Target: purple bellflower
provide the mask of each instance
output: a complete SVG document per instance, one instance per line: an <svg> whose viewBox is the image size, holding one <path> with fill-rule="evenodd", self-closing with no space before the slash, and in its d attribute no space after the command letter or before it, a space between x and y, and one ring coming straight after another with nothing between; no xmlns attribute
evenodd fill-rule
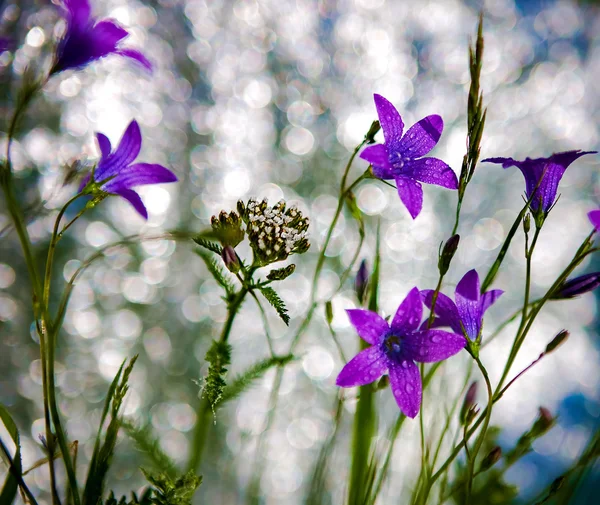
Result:
<svg viewBox="0 0 600 505"><path fill-rule="evenodd" d="M423 309L419 291L415 286L409 293L399 307L390 325L375 312L357 309L347 311L351 322L361 338L372 345L358 354L342 369L337 378L336 385L343 387L361 386L376 381L385 373L389 374L391 389L400 410L409 417L414 418L420 410L422 394L422 386L419 370L415 362L437 362L448 358L456 354L465 347L466 341L463 336L440 330L419 330Z"/></svg>
<svg viewBox="0 0 600 505"><path fill-rule="evenodd" d="M588 213L588 217L591 223L597 232L600 231L600 209L598 209L592 211Z"/></svg>
<svg viewBox="0 0 600 505"><path fill-rule="evenodd" d="M111 19L102 20L97 22L91 15L91 9L89 0L63 0L64 6L63 10L67 23L66 31L58 46L54 64L49 74L53 75L67 69L79 69L94 61L111 54L116 54L133 59L150 71L153 69L149 60L139 51L119 47L120 42L129 35L127 31Z"/></svg>
<svg viewBox="0 0 600 505"><path fill-rule="evenodd" d="M456 333L465 334L472 341L476 341L482 329L483 316L486 310L503 294L503 290L493 290L480 294L480 285L478 273L473 269L466 273L456 287L454 302L447 296L440 292L437 298L434 311L437 316L432 327L448 326ZM434 290L422 290L421 295L426 306L431 309Z"/></svg>
<svg viewBox="0 0 600 505"><path fill-rule="evenodd" d="M395 179L400 198L414 220L422 209L423 197L422 182L456 190L458 186L457 176L444 161L431 157L425 157L437 144L443 129L443 119L438 115L429 115L413 125L403 136L404 125L399 112L389 101L376 93L374 99L379 119L386 143L370 146L363 150L360 157L372 165L374 175L379 179Z"/></svg>
<svg viewBox="0 0 600 505"><path fill-rule="evenodd" d="M536 190L530 206L534 213L542 212L547 214L555 202L559 183L569 165L582 156L597 153L596 151L587 152L579 150L572 150L553 154L547 158L527 158L523 161L518 161L511 158L496 157L482 160L486 162L501 164L504 169L515 165L521 171L525 179L526 187L526 195L529 200Z"/></svg>
<svg viewBox="0 0 600 505"><path fill-rule="evenodd" d="M101 153L101 158L92 174L88 174L81 183L80 190L92 194L99 190L102 195L106 193L121 196L131 203L137 212L147 220L148 213L139 195L132 188L144 185L172 182L178 181L176 175L168 169L158 164L140 163L132 163L140 152L142 141L140 129L138 124L135 120L130 123L122 137L116 150L112 152L112 147L108 138L100 132L96 134Z"/></svg>

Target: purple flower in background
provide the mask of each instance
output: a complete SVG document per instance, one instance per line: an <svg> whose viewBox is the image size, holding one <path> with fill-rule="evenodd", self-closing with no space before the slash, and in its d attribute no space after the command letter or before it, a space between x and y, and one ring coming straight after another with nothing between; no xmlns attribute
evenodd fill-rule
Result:
<svg viewBox="0 0 600 505"><path fill-rule="evenodd" d="M480 285L478 273L473 269L466 273L456 287L455 294L455 302L440 292L437 298L434 311L437 316L432 327L448 326L456 333L463 334L463 328L470 340L476 340L481 330L484 312L502 295L503 290L493 290L480 294ZM421 295L426 306L431 309L433 290L422 290Z"/></svg>
<svg viewBox="0 0 600 505"><path fill-rule="evenodd" d="M341 371L336 380L337 385L343 387L361 386L375 381L385 373L389 374L391 389L400 410L409 417L414 418L419 411L422 394L421 376L415 362L437 362L451 357L465 347L466 341L463 336L440 330L418 330L422 317L422 303L418 289L414 287L409 293L399 307L390 325L375 312L357 309L347 311L351 322L361 338L371 345L353 358Z"/></svg>
<svg viewBox="0 0 600 505"><path fill-rule="evenodd" d="M99 189L103 192L120 196L129 201L140 215L147 219L148 215L145 207L139 196L132 188L144 185L172 182L178 181L175 174L161 165L144 163L132 163L139 154L142 142L140 129L137 121L132 121L127 128L115 151L111 153L112 147L108 138L100 132L96 134L102 157L93 172L93 183L97 184ZM80 191L90 183L91 173L81 182Z"/></svg>
<svg viewBox="0 0 600 505"><path fill-rule="evenodd" d="M558 299L573 298L590 291L594 290L600 286L600 272L594 272L574 278L565 282L556 293L551 297L554 299Z"/></svg>
<svg viewBox="0 0 600 505"><path fill-rule="evenodd" d="M1 54L9 49L11 45L11 40L7 38L3 37L0 37L0 54Z"/></svg>
<svg viewBox="0 0 600 505"><path fill-rule="evenodd" d="M535 195L532 200L530 206L533 212L537 212L541 208L544 214L550 210L556 199L557 190L561 179L569 165L583 155L598 153L595 151L586 152L579 150L563 152L556 153L547 158L537 158L535 159L527 158L523 161L518 161L511 158L506 158L500 157L483 159L482 162L488 162L502 164L503 169L514 166L520 169L525 179L526 187L526 195L529 200L535 189Z"/></svg>
<svg viewBox="0 0 600 505"><path fill-rule="evenodd" d="M130 49L123 49L118 47L120 42L130 34L113 20L107 19L97 22L91 15L89 0L64 0L64 11L67 23L66 31L58 46L55 62L50 73L52 75L67 69L76 69L81 68L92 62L110 54L116 54L130 58L140 63L148 70L152 70L152 66L148 59L138 51Z"/></svg>
<svg viewBox="0 0 600 505"><path fill-rule="evenodd" d="M591 223L594 227L596 231L600 231L600 209L596 210L594 210L588 213L588 217Z"/></svg>
<svg viewBox="0 0 600 505"><path fill-rule="evenodd" d="M430 157L422 158L436 146L443 129L443 119L438 115L427 116L414 125L403 135L404 124L400 115L394 106L381 95L375 94L374 99L379 119L386 143L370 146L363 150L360 156L372 165L374 175L381 179L395 179L399 196L413 218L416 218L422 209L423 193L421 182L438 185L450 189L458 189L457 177L449 166L439 159Z"/></svg>

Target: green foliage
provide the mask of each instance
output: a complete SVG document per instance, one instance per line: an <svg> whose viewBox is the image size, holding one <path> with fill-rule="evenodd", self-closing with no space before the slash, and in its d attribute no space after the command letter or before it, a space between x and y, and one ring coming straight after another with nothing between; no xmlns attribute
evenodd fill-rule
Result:
<svg viewBox="0 0 600 505"><path fill-rule="evenodd" d="M160 473L152 474L143 468L141 469L149 483L153 486L153 495L150 499L150 503L154 505L191 505L192 498L202 481L202 477L198 476L192 471L176 479L174 479L165 473Z"/></svg>
<svg viewBox="0 0 600 505"><path fill-rule="evenodd" d="M291 275L295 270L296 266L297 265L293 264L288 265L288 266L270 271L267 275L267 279L272 280L278 281L283 280Z"/></svg>
<svg viewBox="0 0 600 505"><path fill-rule="evenodd" d="M21 480L22 472L20 437L17 427L8 411L4 406L0 404L0 417L15 444L16 448L15 454L11 457L4 443L0 439L0 449L2 458L7 460L10 470L7 475L5 482L0 493L0 504L11 504L17 493L19 482Z"/></svg>
<svg viewBox="0 0 600 505"><path fill-rule="evenodd" d="M162 470L173 478L177 473L177 469L175 464L170 457L166 455L160 447L159 440L154 437L150 424L143 427L138 427L127 421L122 421L122 428L133 441L138 449L144 452L157 468Z"/></svg>
<svg viewBox="0 0 600 505"><path fill-rule="evenodd" d="M279 296L272 288L267 286L264 286L259 288L260 291L268 302L275 308L278 314L285 324L288 325L290 320L287 309L283 301Z"/></svg>
<svg viewBox="0 0 600 505"><path fill-rule="evenodd" d="M232 348L228 343L215 341L214 340L205 357L206 361L210 363L208 373L203 382L203 394L206 398L214 411L217 405L222 399L224 390L226 385L225 378L227 371L227 367L231 362L231 352Z"/></svg>
<svg viewBox="0 0 600 505"><path fill-rule="evenodd" d="M257 363L249 368L224 388L221 399L221 403L232 400L238 397L252 386L254 382L262 377L271 368L285 365L294 359L294 355L290 354L285 356L276 356L268 358Z"/></svg>
<svg viewBox="0 0 600 505"><path fill-rule="evenodd" d="M193 239L195 243L204 248L216 254L221 255L222 251L222 247L208 239L203 236L199 236Z"/></svg>
<svg viewBox="0 0 600 505"><path fill-rule="evenodd" d="M130 361L126 368L124 360L109 389L102 414L99 428L83 494L83 505L95 505L101 502L102 494L116 444L118 432L122 422L119 412L128 389L128 381L138 356L136 355ZM102 428L110 410L110 420L102 443Z"/></svg>
<svg viewBox="0 0 600 505"><path fill-rule="evenodd" d="M235 285L234 285L230 275L215 259L202 250L197 250L196 252L204 261L208 270L216 281L225 291L228 296L232 296L235 292Z"/></svg>
<svg viewBox="0 0 600 505"><path fill-rule="evenodd" d="M133 492L130 501L123 495L118 501L117 499L112 491L110 492L109 496L104 503L104 505L152 505L152 489L148 488L142 496L138 498L137 494Z"/></svg>

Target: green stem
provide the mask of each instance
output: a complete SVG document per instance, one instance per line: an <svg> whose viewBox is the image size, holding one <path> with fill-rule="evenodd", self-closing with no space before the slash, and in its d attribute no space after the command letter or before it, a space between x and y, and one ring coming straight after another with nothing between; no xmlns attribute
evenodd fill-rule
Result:
<svg viewBox="0 0 600 505"><path fill-rule="evenodd" d="M205 445L208 425L207 418L211 408L209 401L204 398L200 400L197 415L196 427L195 430L191 458L188 466L189 470L198 471L202 458L203 452ZM223 343L228 340L235 318L248 291L247 287L244 285L229 304L227 318L222 330L219 341Z"/></svg>
<svg viewBox="0 0 600 505"><path fill-rule="evenodd" d="M478 453L483 443L489 424L493 407L494 399L491 383L487 371L481 362L478 356L474 358L481 372L485 382L488 394L488 403L485 411L485 415L482 429L476 441L470 456L469 461L467 477L467 486L466 505L470 503L474 473L474 467ZM465 450L468 446L467 440L465 440Z"/></svg>

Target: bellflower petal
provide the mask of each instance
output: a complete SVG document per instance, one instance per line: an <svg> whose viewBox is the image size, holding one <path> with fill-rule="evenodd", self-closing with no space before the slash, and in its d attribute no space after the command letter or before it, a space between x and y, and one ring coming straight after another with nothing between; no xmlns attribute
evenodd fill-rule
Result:
<svg viewBox="0 0 600 505"><path fill-rule="evenodd" d="M438 317L435 322L437 326L448 326L453 329L455 333L462 333L461 322L459 314L455 303L447 296L439 291L436 301L434 312ZM425 305L431 310L432 301L434 290L421 290L421 296ZM426 326L422 326L421 329L426 329ZM427 321L423 323L426 325Z"/></svg>
<svg viewBox="0 0 600 505"><path fill-rule="evenodd" d="M381 377L388 370L389 360L383 351L377 345L366 349L357 354L352 360L347 363L341 371L336 380L336 385L344 387L351 387L364 385L373 382Z"/></svg>
<svg viewBox="0 0 600 505"><path fill-rule="evenodd" d="M89 0L64 0L64 13L67 23L67 28L63 37L58 45L56 56L50 74L55 74L68 69L77 69L82 68L92 62L111 54L116 54L134 59L150 70L152 65L142 54L136 51L119 47L120 42L128 36L128 32L114 21L109 19L97 22L91 15Z"/></svg>
<svg viewBox="0 0 600 505"><path fill-rule="evenodd" d="M389 326L386 320L374 312L360 309L352 309L346 311L349 317L351 323L355 328L360 337L368 343L372 345L378 345L382 343L386 335L389 331Z"/></svg>
<svg viewBox="0 0 600 505"><path fill-rule="evenodd" d="M441 330L423 330L418 332L413 333L404 340L402 344L402 352L408 358L418 362L430 363L440 361L448 358L456 354L466 346L466 340L463 336Z"/></svg>
<svg viewBox="0 0 600 505"><path fill-rule="evenodd" d="M458 188L458 180L456 175L452 169L444 162L436 158L427 157L407 162L407 173L409 173L410 177L418 181L443 187L454 190Z"/></svg>
<svg viewBox="0 0 600 505"><path fill-rule="evenodd" d="M595 229L596 231L600 231L600 209L596 210L594 210L588 213L588 217L592 225Z"/></svg>
<svg viewBox="0 0 600 505"><path fill-rule="evenodd" d="M419 411L422 399L422 386L420 374L417 365L409 359L402 358L397 362L390 362L389 371L390 385L395 399L401 411L407 416L411 418L415 418Z"/></svg>
<svg viewBox="0 0 600 505"><path fill-rule="evenodd" d="M580 157L589 154L595 154L597 151L585 151L575 150L556 153L547 158L537 158L535 159L527 158L523 161L518 161L511 158L488 158L481 161L501 164L503 168L507 168L511 166L516 166L522 173L524 177L526 185L526 194L529 199L533 196L530 206L534 213L540 209L546 214L555 202L559 183L569 165Z"/></svg>
<svg viewBox="0 0 600 505"><path fill-rule="evenodd" d="M391 325L392 332L399 334L409 333L417 330L421 322L422 316L422 302L419 290L415 286L408 294L398 308Z"/></svg>
<svg viewBox="0 0 600 505"><path fill-rule="evenodd" d="M140 215L147 219L148 213L138 194L130 188L145 185L177 181L175 174L168 169L158 164L142 163L132 163L140 152L142 140L140 128L136 121L132 121L124 133L115 152L111 153L111 144L108 138L102 133L96 133L101 152L101 158L93 174L94 182L97 186L93 186L87 191L92 193L100 189L106 197L106 193L118 195L129 201ZM80 192L89 184L92 174L88 174L84 179L80 188Z"/></svg>
<svg viewBox="0 0 600 505"><path fill-rule="evenodd" d="M492 304L494 304L497 300L505 291L502 290L491 290L481 295L481 308L482 316Z"/></svg>
<svg viewBox="0 0 600 505"><path fill-rule="evenodd" d="M143 185L164 183L173 182L177 180L176 176L168 169L158 164L139 163L128 166L120 172L119 176L107 182L102 188L108 192L116 192L121 189L128 189Z"/></svg>
<svg viewBox="0 0 600 505"><path fill-rule="evenodd" d="M392 104L381 95L375 94L374 99L381 127L384 134L385 144L370 146L363 150L360 157L368 161L373 167L373 174L379 179L395 179L399 196L413 218L417 217L422 208L423 192L420 182L437 185L454 190L458 188L457 177L447 164L436 158L419 159L430 152L439 141L443 128L443 119L438 115L429 115L413 125L402 137L404 126L401 116Z"/></svg>
<svg viewBox="0 0 600 505"><path fill-rule="evenodd" d="M393 168L389 160L389 155L385 145L381 144L366 147L361 153L359 157L369 162L372 166L374 175L381 179L391 179L394 177Z"/></svg>
<svg viewBox="0 0 600 505"><path fill-rule="evenodd" d="M144 219L148 220L148 215L147 210L140 197L136 192L130 189L121 189L121 188L114 191L114 193L126 199Z"/></svg>
<svg viewBox="0 0 600 505"><path fill-rule="evenodd" d="M413 219L415 219L419 214L422 208L423 202L423 192L421 184L418 182L406 177L398 176L396 179L397 190L402 202L403 202Z"/></svg>
<svg viewBox="0 0 600 505"><path fill-rule="evenodd" d="M386 99L382 95L375 94L374 99L377 112L381 127L382 128L386 144L390 150L398 151L404 127L402 119L396 108Z"/></svg>
<svg viewBox="0 0 600 505"><path fill-rule="evenodd" d="M406 153L412 158L424 156L430 152L437 144L441 136L443 129L443 119L438 115L431 115L422 119L411 127L401 141L398 149Z"/></svg>

